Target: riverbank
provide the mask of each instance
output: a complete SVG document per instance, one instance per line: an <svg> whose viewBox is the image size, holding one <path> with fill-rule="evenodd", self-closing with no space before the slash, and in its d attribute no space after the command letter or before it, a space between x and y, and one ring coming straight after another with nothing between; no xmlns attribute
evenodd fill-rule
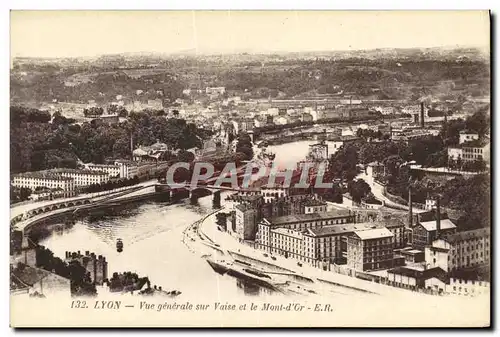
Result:
<svg viewBox="0 0 500 337"><path fill-rule="evenodd" d="M140 202L157 198L161 198L166 194L163 192L157 192L154 187L144 186L139 191L136 187L129 192L118 192L117 194L110 196L106 195L105 198L94 200L93 203L54 210L30 218L15 225L13 229L24 233L28 232L38 225L51 224L69 216L91 215L93 212L97 212L131 203Z"/></svg>
<svg viewBox="0 0 500 337"><path fill-rule="evenodd" d="M245 244L240 243L237 239L227 233L217 230L215 212L213 214L205 218L198 226L199 231L205 236L209 238L213 244L218 245L219 249L240 254L261 263L262 265L271 264L292 272L300 276L312 279L316 281L315 289L319 292L326 293L330 292L328 288L328 283L342 288L354 290L360 292L402 298L408 298L429 297L430 295L412 292L405 290L368 281L336 273L332 271L326 271L303 263L302 266L298 266L297 260L285 258L281 256L265 256L263 251L255 249ZM222 208L220 211L226 210Z"/></svg>

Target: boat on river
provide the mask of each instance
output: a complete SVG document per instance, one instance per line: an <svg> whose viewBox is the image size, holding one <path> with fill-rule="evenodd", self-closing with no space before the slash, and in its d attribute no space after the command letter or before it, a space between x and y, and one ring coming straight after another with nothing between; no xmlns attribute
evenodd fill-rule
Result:
<svg viewBox="0 0 500 337"><path fill-rule="evenodd" d="M222 260L216 260L208 258L207 259L207 263L211 266L214 271L222 275L226 274L228 272L232 265L232 263L228 261Z"/></svg>
<svg viewBox="0 0 500 337"><path fill-rule="evenodd" d="M120 239L117 239L116 247L118 252L122 252L123 250L123 243L122 239L118 238Z"/></svg>
<svg viewBox="0 0 500 337"><path fill-rule="evenodd" d="M251 267L246 264L241 265L232 261L221 260L207 259L207 263L218 273L223 275L226 274L238 278L246 280L258 285L275 290L279 291L281 286L288 284L290 282L284 281L280 281L272 277L268 274L260 271Z"/></svg>

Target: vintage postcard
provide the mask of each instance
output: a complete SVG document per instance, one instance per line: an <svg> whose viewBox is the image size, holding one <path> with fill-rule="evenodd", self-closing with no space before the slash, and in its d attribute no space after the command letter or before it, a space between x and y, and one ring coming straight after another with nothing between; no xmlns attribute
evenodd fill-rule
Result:
<svg viewBox="0 0 500 337"><path fill-rule="evenodd" d="M10 122L10 323L16 327L490 327L491 222L490 212L490 12L484 11L11 11Z"/></svg>

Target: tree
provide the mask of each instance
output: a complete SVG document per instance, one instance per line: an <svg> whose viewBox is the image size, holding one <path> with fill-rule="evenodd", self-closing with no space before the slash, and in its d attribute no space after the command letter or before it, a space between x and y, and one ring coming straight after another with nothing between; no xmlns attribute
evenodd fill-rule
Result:
<svg viewBox="0 0 500 337"><path fill-rule="evenodd" d="M348 185L348 191L352 198L354 202L360 203L363 198L364 198L368 196L371 191L371 186L362 179L359 179L355 181L350 181Z"/></svg>
<svg viewBox="0 0 500 337"><path fill-rule="evenodd" d="M195 159L195 155L191 152L183 150L180 150L177 155L177 158L179 162L186 162L190 163L191 162Z"/></svg>
<svg viewBox="0 0 500 337"><path fill-rule="evenodd" d="M236 152L244 153L246 161L247 160L251 160L253 157L253 145L250 136L245 132L240 132L238 136L238 141L236 145Z"/></svg>

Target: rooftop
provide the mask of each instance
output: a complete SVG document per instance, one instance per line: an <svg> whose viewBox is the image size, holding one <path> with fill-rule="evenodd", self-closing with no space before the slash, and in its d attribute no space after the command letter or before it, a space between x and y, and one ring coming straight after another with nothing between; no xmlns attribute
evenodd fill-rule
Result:
<svg viewBox="0 0 500 337"><path fill-rule="evenodd" d="M273 231L273 232L292 237L299 239L302 239L303 232L282 228L276 228L271 230Z"/></svg>
<svg viewBox="0 0 500 337"><path fill-rule="evenodd" d="M419 279L429 279L434 277L443 278L447 274L444 270L438 267L433 268L429 269L420 270L418 269L401 266L388 270L388 273L400 275L414 278Z"/></svg>
<svg viewBox="0 0 500 337"><path fill-rule="evenodd" d="M111 168L109 167L114 168L118 168L117 165L111 164L101 164L87 163L89 164L85 164L90 167L94 167Z"/></svg>
<svg viewBox="0 0 500 337"><path fill-rule="evenodd" d="M243 203L244 204L239 204L235 205L235 208L243 212L250 210L255 210L255 208L251 205Z"/></svg>
<svg viewBox="0 0 500 337"><path fill-rule="evenodd" d="M20 281L28 286L32 286L41 280L48 276L53 274L43 269L37 268L22 264L21 264L12 270L12 274Z"/></svg>
<svg viewBox="0 0 500 337"><path fill-rule="evenodd" d="M482 138L484 139L473 140L465 142L459 145L459 147L464 148L482 148L490 144L490 141L486 139Z"/></svg>
<svg viewBox="0 0 500 337"><path fill-rule="evenodd" d="M426 230L427 231L436 231L437 227L436 219L432 221L420 222L420 223ZM440 228L443 230L456 228L456 225L448 219L442 219L440 222Z"/></svg>
<svg viewBox="0 0 500 337"><path fill-rule="evenodd" d="M460 241L464 241L479 238L489 237L490 235L490 228L483 228L479 229L460 232L447 236L447 240L451 243L457 242Z"/></svg>
<svg viewBox="0 0 500 337"><path fill-rule="evenodd" d="M107 172L89 170L85 169L79 169L61 168L58 168L50 170L55 173L62 174L66 173L73 174L79 174L98 175L107 175Z"/></svg>
<svg viewBox="0 0 500 337"><path fill-rule="evenodd" d="M386 228L384 227L382 228L375 228L364 230L360 230L354 231L354 234L360 238L362 240L367 240L383 238L391 237L395 236Z"/></svg>
<svg viewBox="0 0 500 337"><path fill-rule="evenodd" d="M423 254L424 252L420 250L416 249L412 249L408 250L401 250L400 253L401 254L414 255L419 254Z"/></svg>
<svg viewBox="0 0 500 337"><path fill-rule="evenodd" d="M381 221L386 228L393 228L398 227L405 226L405 224L401 219L391 218L387 218L389 219L384 219Z"/></svg>
<svg viewBox="0 0 500 337"><path fill-rule="evenodd" d="M323 201L316 199L308 199L304 201L304 205L307 206L323 206L328 204L324 201Z"/></svg>
<svg viewBox="0 0 500 337"><path fill-rule="evenodd" d="M70 181L73 179L68 177L63 177L59 174L51 171L35 171L33 172L26 172L15 174L14 173L14 177L21 177L32 178L52 180L63 180Z"/></svg>
<svg viewBox="0 0 500 337"><path fill-rule="evenodd" d="M334 219L347 217L351 215L351 212L347 210L338 210L334 211L319 213L302 214L282 216L278 217L275 217L270 220L271 225L277 226L282 225L305 222L309 221L326 220Z"/></svg>
<svg viewBox="0 0 500 337"><path fill-rule="evenodd" d="M381 223L368 222L368 223L344 224L329 225L314 229L308 229L307 234L314 237L319 237L330 236L334 235L349 234L358 231L366 230L376 228L383 226Z"/></svg>

